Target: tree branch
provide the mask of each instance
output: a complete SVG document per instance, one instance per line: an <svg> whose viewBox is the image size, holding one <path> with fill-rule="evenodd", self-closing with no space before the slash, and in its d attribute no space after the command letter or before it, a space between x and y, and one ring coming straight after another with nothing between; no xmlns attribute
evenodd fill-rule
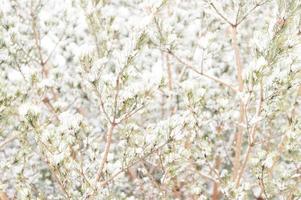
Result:
<svg viewBox="0 0 301 200"><path fill-rule="evenodd" d="M2 142L0 144L0 150L9 143L16 139L17 139L17 135L14 135L13 133L13 135L7 138Z"/></svg>
<svg viewBox="0 0 301 200"><path fill-rule="evenodd" d="M237 21L235 25L237 26L241 24L254 10L263 5L269 1L271 0L265 0L265 1L258 3L252 8L248 11L246 13L241 19Z"/></svg>
<svg viewBox="0 0 301 200"><path fill-rule="evenodd" d="M227 23L232 26L234 25L231 21L230 23L230 19L229 21L228 18L223 15L216 7L212 2L210 4L211 6L220 17Z"/></svg>
<svg viewBox="0 0 301 200"><path fill-rule="evenodd" d="M237 77L239 88L239 92L243 92L244 88L243 77L243 72L240 51L237 40L237 27L235 26L231 26L231 33L232 45L235 55L236 69L237 73ZM233 179L235 180L238 174L238 173L240 166L241 153L242 145L242 137L244 128L241 126L238 127L238 131L236 134L235 155L234 159L233 172ZM240 102L240 106L239 104L240 109L239 124L243 124L245 119L245 107L244 103L241 99Z"/></svg>
<svg viewBox="0 0 301 200"><path fill-rule="evenodd" d="M257 127L258 123L258 121L254 121L256 122L252 125L250 135L250 140L248 145L247 152L245 157L241 168L238 176L236 180L236 187L240 186L239 185L247 164L251 151L254 145L256 132ZM263 101L263 84L261 80L260 85L260 89L258 105L257 105L255 117L258 118L260 115L262 107Z"/></svg>
<svg viewBox="0 0 301 200"><path fill-rule="evenodd" d="M167 52L174 57L177 61L186 66L190 69L198 74L203 76L216 82L219 83L235 92L237 92L237 89L232 86L228 83L227 83L224 81L218 78L205 73L201 71L201 72L196 69L195 68L195 67L189 64L182 60L172 52L169 49Z"/></svg>
<svg viewBox="0 0 301 200"><path fill-rule="evenodd" d="M114 121L115 121L115 118L111 124L110 122L110 126L106 134L106 143L103 156L100 163L100 166L97 172L96 178L96 182L98 182L99 181L103 171L105 164L107 161L107 159L110 148L112 141L112 137L113 131L116 125Z"/></svg>

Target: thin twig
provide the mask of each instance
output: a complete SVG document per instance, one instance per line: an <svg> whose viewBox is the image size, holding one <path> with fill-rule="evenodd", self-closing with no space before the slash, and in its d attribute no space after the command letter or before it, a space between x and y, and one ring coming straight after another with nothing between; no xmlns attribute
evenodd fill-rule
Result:
<svg viewBox="0 0 301 200"><path fill-rule="evenodd" d="M38 153L41 158L46 164L48 168L55 180L59 185L62 191L66 196L69 199L71 199L71 197L66 188L64 184L59 178L61 176L58 176L56 171L61 172L58 170L56 170L54 166L53 167L47 157L43 155L43 152L39 152L41 153ZM52 153L52 152L46 144L37 137L35 140L36 144L39 145L39 144L45 148L51 155ZM36 134L39 135L41 134L41 132L37 127L32 124L31 125L31 126Z"/></svg>
<svg viewBox="0 0 301 200"><path fill-rule="evenodd" d="M109 123L109 127L107 132L106 135L106 142L103 156L100 162L100 166L98 170L97 171L96 178L96 182L98 182L99 181L103 171L105 164L107 161L107 159L110 148L112 141L112 135L114 130L118 124L117 121L118 109L118 103L119 95L121 87L121 78L124 72L127 68L129 64L129 62L127 61L118 74L116 78L115 85L115 92L113 106L113 118L111 122ZM138 51L133 54L134 55L129 55L128 57L128 61L131 57L132 60L138 53ZM101 103L103 109L103 103ZM133 115L129 115L128 117L132 116Z"/></svg>
<svg viewBox="0 0 301 200"><path fill-rule="evenodd" d="M104 154L101 160L99 169L98 169L96 177L96 182L98 182L99 181L104 168L105 164L107 161L107 159L110 148L112 141L112 136L114 128L117 126L116 119L117 114L117 110L118 98L120 90L120 79L126 67L127 66L124 66L117 76L116 81L115 91L113 107L114 111L113 112L113 119L109 126L108 130L106 134L106 142L104 152Z"/></svg>
<svg viewBox="0 0 301 200"><path fill-rule="evenodd" d="M147 154L144 156L139 158L135 161L130 164L124 168L117 172L109 178L106 180L100 183L102 184L99 185L103 186L107 185L107 184L120 174L125 171L129 168L144 160L151 155L156 152L160 149L166 145L171 141L169 140L167 141L158 147L152 150Z"/></svg>
<svg viewBox="0 0 301 200"><path fill-rule="evenodd" d="M269 199L265 188L264 177L264 172L265 166L263 165L262 164L261 177L260 179L262 187L262 192L264 193L265 197L266 200L268 200Z"/></svg>
<svg viewBox="0 0 301 200"><path fill-rule="evenodd" d="M107 179L103 181L100 183L100 187L95 187L97 188L93 191L93 193L89 195L84 199L90 199L95 196L95 193L100 189L98 188L103 187L108 184L108 183L112 181L118 176L127 170L131 167L137 164L142 161L143 161L154 153L156 152L163 147L168 144L171 140L168 140L161 145L156 148L155 148L148 153L142 157L139 158L135 161L134 161L130 164L125 167L122 168L122 169L115 173Z"/></svg>
<svg viewBox="0 0 301 200"><path fill-rule="evenodd" d="M237 26L241 24L255 9L263 5L269 1L271 0L266 0L260 3L258 3L252 8L248 11L246 13L239 21L237 21L235 25Z"/></svg>
<svg viewBox="0 0 301 200"><path fill-rule="evenodd" d="M37 29L37 18L35 14L34 15L33 4L31 10L32 24L32 28L34 36L35 44L36 47L38 52L39 60L40 64L42 67L42 75L45 76L43 75L47 76L47 71L45 67L45 64L42 52L41 44L41 40L39 31Z"/></svg>
<svg viewBox="0 0 301 200"><path fill-rule="evenodd" d="M172 52L170 50L168 51L167 52L174 57L177 61L186 66L190 69L198 74L203 76L214 81L219 83L228 88L234 91L235 92L237 92L237 89L232 86L228 83L227 83L224 81L216 77L210 75L203 72L198 71L195 67L189 64L182 60Z"/></svg>
<svg viewBox="0 0 301 200"><path fill-rule="evenodd" d="M62 40L64 36L64 34L62 34L59 39L56 43L54 47L51 51L46 59L45 58L44 64L47 64L50 59L54 53L57 48L59 44Z"/></svg>
<svg viewBox="0 0 301 200"><path fill-rule="evenodd" d="M100 106L101 110L104 114L107 120L111 123L112 123L112 122L107 111L106 111L104 103L101 92L99 92L97 86L94 84L92 84L96 94L98 97L100 102Z"/></svg>
<svg viewBox="0 0 301 200"><path fill-rule="evenodd" d="M168 81L168 86L170 91L174 90L173 89L173 85L172 72L171 65L169 61L169 54L166 54L166 63L167 67Z"/></svg>
<svg viewBox="0 0 301 200"><path fill-rule="evenodd" d="M241 9L241 3L239 3L238 7L239 5L238 10L236 16L235 22L236 26L238 24L238 20Z"/></svg>
<svg viewBox="0 0 301 200"><path fill-rule="evenodd" d="M130 112L129 112L122 117L120 117L122 118L118 120L117 124L123 123L122 122L127 120L142 109L143 107L144 109L144 105L141 105L141 106L136 109L135 109Z"/></svg>
<svg viewBox="0 0 301 200"><path fill-rule="evenodd" d="M0 150L5 146L14 140L17 139L17 135L14 134L12 135L4 140L4 141L0 143Z"/></svg>
<svg viewBox="0 0 301 200"><path fill-rule="evenodd" d="M153 186L154 186L159 190L162 192L167 192L167 189L165 185L161 185L156 181L154 177L151 173L147 168L145 164L145 163L144 159L141 163L146 172L147 177L149 178Z"/></svg>
<svg viewBox="0 0 301 200"><path fill-rule="evenodd" d="M223 15L216 7L212 2L210 4L217 14L226 22L230 25L233 26L234 25L231 21L230 23L230 19L229 21L228 18Z"/></svg>
<svg viewBox="0 0 301 200"><path fill-rule="evenodd" d="M196 174L201 176L202 177L211 181L214 183L219 183L219 180L215 179L215 178L208 175L199 171L198 169L197 171L197 164L191 159L189 159L189 161L193 168L195 168L197 172L196 173Z"/></svg>

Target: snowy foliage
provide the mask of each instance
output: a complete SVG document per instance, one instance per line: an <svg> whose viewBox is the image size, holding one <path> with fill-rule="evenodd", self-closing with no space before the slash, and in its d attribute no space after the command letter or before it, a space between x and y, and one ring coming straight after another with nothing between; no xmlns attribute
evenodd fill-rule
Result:
<svg viewBox="0 0 301 200"><path fill-rule="evenodd" d="M301 199L301 0L152 0L2 0L0 10L0 200L15 199L233 199Z"/></svg>

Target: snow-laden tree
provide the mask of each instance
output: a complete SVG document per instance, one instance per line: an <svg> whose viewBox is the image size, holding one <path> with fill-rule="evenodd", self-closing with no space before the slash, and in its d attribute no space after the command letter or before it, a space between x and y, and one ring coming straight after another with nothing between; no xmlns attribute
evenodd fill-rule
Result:
<svg viewBox="0 0 301 200"><path fill-rule="evenodd" d="M0 12L0 199L213 199L301 199L301 194L301 30L301 0L291 0L109 0L1 0Z"/></svg>

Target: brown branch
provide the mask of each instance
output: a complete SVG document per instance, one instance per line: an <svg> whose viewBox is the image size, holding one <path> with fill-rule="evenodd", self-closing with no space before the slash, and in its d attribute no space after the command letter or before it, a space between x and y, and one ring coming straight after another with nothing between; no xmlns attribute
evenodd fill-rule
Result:
<svg viewBox="0 0 301 200"><path fill-rule="evenodd" d="M220 195L220 193L219 189L220 185L219 182L214 182L213 186L212 199L213 200L218 200ZM220 158L221 157L217 156L215 162L215 169L219 170L221 162Z"/></svg>
<svg viewBox="0 0 301 200"><path fill-rule="evenodd" d="M265 188L267 187L265 187L264 178L264 171L265 167L266 166L262 165L261 176L260 181L261 185L260 183L261 187L261 190L263 191L261 191L264 195L266 200L268 200L269 199Z"/></svg>
<svg viewBox="0 0 301 200"><path fill-rule="evenodd" d="M8 196L5 192L1 191L0 192L0 200L9 200Z"/></svg>
<svg viewBox="0 0 301 200"><path fill-rule="evenodd" d="M96 182L98 182L99 181L103 171L105 164L107 161L107 159L110 148L112 141L112 136L114 128L117 126L116 119L117 113L117 109L118 99L120 88L120 79L126 67L125 65L120 72L118 74L116 81L115 91L113 107L114 111L113 112L113 119L109 126L108 130L106 134L106 142L104 152L104 154L101 160L99 169L98 169L96 177Z"/></svg>
<svg viewBox="0 0 301 200"><path fill-rule="evenodd" d="M258 121L255 121L251 128L249 146L248 144L246 155L244 159L243 163L237 178L236 181L236 187L238 187L240 183L240 181L242 177L246 167L246 165L249 159L251 151L254 146L256 132ZM260 115L262 107L263 101L263 84L261 80L260 85L260 91L258 105L257 105L255 117L258 118Z"/></svg>
<svg viewBox="0 0 301 200"><path fill-rule="evenodd" d="M232 45L235 55L236 69L237 73L237 77L239 88L239 92L244 92L243 74L241 57L237 39L237 27L235 26L231 26L231 33ZM238 127L238 132L236 133L235 148L235 154L233 166L233 179L235 180L237 177L240 166L241 153L242 147L243 132L244 128L241 126ZM240 109L239 124L243 124L245 119L245 107L244 103L241 99L240 102L240 106L239 104Z"/></svg>
<svg viewBox="0 0 301 200"><path fill-rule="evenodd" d="M218 182L214 182L213 185L212 200L218 200L220 195L220 191L219 186L220 188L220 183ZM221 159L219 155L216 155L215 160L215 166L214 166L217 171L219 171L222 163ZM222 125L221 125L216 128L218 136L219 135L222 133Z"/></svg>
<svg viewBox="0 0 301 200"><path fill-rule="evenodd" d="M98 169L96 177L96 182L98 182L99 181L103 171L105 164L107 161L107 159L110 148L112 141L112 137L113 131L116 125L116 124L113 119L113 123L110 123L110 126L106 134L106 143L104 151L104 154L101 160L99 169Z"/></svg>
<svg viewBox="0 0 301 200"><path fill-rule="evenodd" d="M133 54L135 55L130 55L128 56L126 64L124 65L118 74L116 78L115 85L115 92L113 106L113 118L110 122L109 128L106 134L106 142L104 152L104 154L100 162L100 166L97 172L96 177L96 182L98 182L99 181L103 171L105 164L107 161L107 159L110 148L112 141L112 135L115 128L118 124L117 120L118 108L117 110L118 105L118 101L120 89L120 83L122 75L129 65L129 60L134 58L137 55L138 51ZM104 110L104 108L103 103L102 101L101 105ZM132 114L131 114L126 117L128 117L132 116ZM108 115L106 113L107 117L108 119ZM133 114L136 113L135 111Z"/></svg>

